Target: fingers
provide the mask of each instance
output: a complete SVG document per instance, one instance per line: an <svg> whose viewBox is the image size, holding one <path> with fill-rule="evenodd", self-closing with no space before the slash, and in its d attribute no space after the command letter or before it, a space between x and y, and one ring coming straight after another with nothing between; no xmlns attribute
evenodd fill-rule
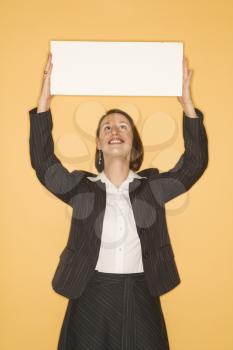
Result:
<svg viewBox="0 0 233 350"><path fill-rule="evenodd" d="M188 69L188 60L186 56L183 56L183 79L186 80L190 80L192 75L192 70Z"/></svg>
<svg viewBox="0 0 233 350"><path fill-rule="evenodd" d="M52 54L53 53L49 52L47 63L44 71L44 78L46 78L50 77L53 64L52 63Z"/></svg>
<svg viewBox="0 0 233 350"><path fill-rule="evenodd" d="M51 63L51 59L52 59L51 55L49 52L47 63L45 68L46 72L49 68Z"/></svg>
<svg viewBox="0 0 233 350"><path fill-rule="evenodd" d="M188 78L189 82L190 82L192 75L193 71L191 70L189 70L189 74Z"/></svg>
<svg viewBox="0 0 233 350"><path fill-rule="evenodd" d="M188 63L187 58L185 55L183 58L183 75L184 79L187 79L188 73Z"/></svg>
<svg viewBox="0 0 233 350"><path fill-rule="evenodd" d="M49 65L51 63L52 59L52 53L50 52L49 51L47 65Z"/></svg>

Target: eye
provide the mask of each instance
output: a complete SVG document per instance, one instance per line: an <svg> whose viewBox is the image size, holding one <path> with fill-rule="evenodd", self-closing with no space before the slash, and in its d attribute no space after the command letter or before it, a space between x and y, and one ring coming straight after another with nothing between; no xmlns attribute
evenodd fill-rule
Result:
<svg viewBox="0 0 233 350"><path fill-rule="evenodd" d="M104 129L105 131L106 128L110 128L110 126L105 126Z"/></svg>
<svg viewBox="0 0 233 350"><path fill-rule="evenodd" d="M120 127L124 129L127 129L128 127L128 126L124 124L123 123Z"/></svg>

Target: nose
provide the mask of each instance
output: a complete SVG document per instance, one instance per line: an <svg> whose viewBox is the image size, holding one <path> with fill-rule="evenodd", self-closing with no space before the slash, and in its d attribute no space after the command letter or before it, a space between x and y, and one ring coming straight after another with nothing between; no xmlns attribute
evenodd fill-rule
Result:
<svg viewBox="0 0 233 350"><path fill-rule="evenodd" d="M112 133L113 134L118 133L119 129L118 131L118 126L117 125L113 125L112 128L111 134Z"/></svg>

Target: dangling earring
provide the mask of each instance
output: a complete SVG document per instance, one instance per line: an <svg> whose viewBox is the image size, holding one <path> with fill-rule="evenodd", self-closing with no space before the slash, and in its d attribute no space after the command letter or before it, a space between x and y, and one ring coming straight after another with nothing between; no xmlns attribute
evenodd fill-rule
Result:
<svg viewBox="0 0 233 350"><path fill-rule="evenodd" d="M102 161L101 156L101 150L99 150L99 157L98 161L99 165L100 165Z"/></svg>

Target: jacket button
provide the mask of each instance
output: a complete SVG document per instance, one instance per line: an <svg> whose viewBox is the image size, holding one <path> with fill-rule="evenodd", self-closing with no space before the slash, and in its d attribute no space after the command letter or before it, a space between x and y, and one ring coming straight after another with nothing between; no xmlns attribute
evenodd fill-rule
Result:
<svg viewBox="0 0 233 350"><path fill-rule="evenodd" d="M148 251L146 251L143 253L143 257L146 259L147 259L149 255Z"/></svg>

